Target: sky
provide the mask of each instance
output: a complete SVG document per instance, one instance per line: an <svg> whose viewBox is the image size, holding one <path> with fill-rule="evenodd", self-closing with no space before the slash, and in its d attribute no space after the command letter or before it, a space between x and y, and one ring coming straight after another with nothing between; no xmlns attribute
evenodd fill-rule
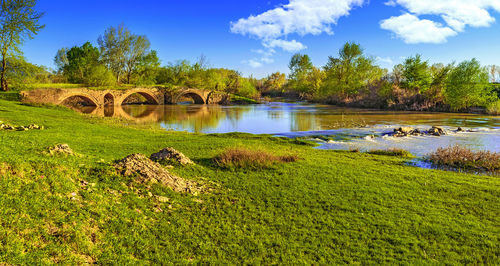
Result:
<svg viewBox="0 0 500 266"><path fill-rule="evenodd" d="M294 53L308 54L316 66L323 66L330 56L337 56L338 51L345 42L356 42L362 46L366 54L373 57L380 66L390 69L410 55L420 54L432 63L450 63L476 58L484 65L500 64L500 0L249 0L98 0L38 0L37 9L45 13L41 23L47 25L36 37L23 45L24 54L30 62L54 68L53 59L59 48L79 46L88 41L97 46L97 39L108 27L123 24L135 34L146 35L151 43L151 48L157 51L163 65L185 59L194 62L203 54L212 66L236 69L246 76L252 75L260 78L277 71L288 73L288 62Z"/></svg>

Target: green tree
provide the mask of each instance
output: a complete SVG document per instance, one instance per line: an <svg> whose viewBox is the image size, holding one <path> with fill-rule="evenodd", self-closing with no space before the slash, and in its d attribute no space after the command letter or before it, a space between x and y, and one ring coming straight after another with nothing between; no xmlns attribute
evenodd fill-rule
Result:
<svg viewBox="0 0 500 266"><path fill-rule="evenodd" d="M65 64L59 64L63 66L62 71L70 83L85 83L86 79L94 68L100 64L99 60L100 54L99 49L93 46L90 42L87 42L80 47L76 46L66 51L66 60ZM61 49L56 56L56 59L59 55L62 58Z"/></svg>
<svg viewBox="0 0 500 266"><path fill-rule="evenodd" d="M7 70L5 74L6 79L9 80L10 85L14 88L19 89L23 89L30 84L37 83L45 83L49 81L50 72L44 67L32 64L26 61L26 59L22 56L13 56L6 59Z"/></svg>
<svg viewBox="0 0 500 266"><path fill-rule="evenodd" d="M403 64L402 77L401 87L418 93L422 92L428 89L432 82L432 78L431 73L429 69L429 65L428 61L422 61L421 55L417 54L416 56L407 58Z"/></svg>
<svg viewBox="0 0 500 266"><path fill-rule="evenodd" d="M437 64L433 64L430 68L430 70L432 81L428 89L423 92L426 98L431 101L436 102L442 102L444 95L443 95L445 88L447 79L450 72L453 68L453 64L445 65L439 63Z"/></svg>
<svg viewBox="0 0 500 266"><path fill-rule="evenodd" d="M325 81L322 89L323 93L329 95L334 94L334 95L346 98L359 93L362 89L367 87L369 83L382 77L384 73L381 68L380 68L374 64L374 59L365 55L361 46L355 43L346 43L339 51L339 57L337 58L330 56L326 65L324 68L326 75Z"/></svg>
<svg viewBox="0 0 500 266"><path fill-rule="evenodd" d="M8 91L8 83L6 77L6 72L8 69L7 58L13 56L22 54L20 47L27 39L32 39L44 26L39 22L43 14L35 10L36 0L1 0L0 23L0 51L2 58L2 65L0 75L0 84L3 91Z"/></svg>
<svg viewBox="0 0 500 266"><path fill-rule="evenodd" d="M286 79L286 75L282 73L278 72L275 72L265 78L264 82L263 87L265 91L279 91L283 92L283 90L287 81Z"/></svg>
<svg viewBox="0 0 500 266"><path fill-rule="evenodd" d="M314 67L309 56L300 54L296 54L292 56L289 65L290 72L289 79L289 87L293 90L301 93L302 94L309 94L311 89L309 85L308 79L310 79L310 75L313 73Z"/></svg>
<svg viewBox="0 0 500 266"><path fill-rule="evenodd" d="M445 97L447 105L448 103L452 109L457 110L474 106L485 106L493 97L489 81L489 75L487 69L481 66L479 62L475 59L468 61L463 61L450 71L449 75L446 81Z"/></svg>
<svg viewBox="0 0 500 266"><path fill-rule="evenodd" d="M109 27L103 35L99 36L98 41L100 48L103 62L112 70L116 77L118 84L121 80L122 74L125 74L126 82L130 84L132 76L137 72L143 58L150 53L150 42L146 36L132 34L123 24L117 27Z"/></svg>
<svg viewBox="0 0 500 266"><path fill-rule="evenodd" d="M139 85L152 85L156 84L158 75L160 68L160 61L155 50L153 50L147 54L142 56L137 65L135 73L137 77L135 83Z"/></svg>

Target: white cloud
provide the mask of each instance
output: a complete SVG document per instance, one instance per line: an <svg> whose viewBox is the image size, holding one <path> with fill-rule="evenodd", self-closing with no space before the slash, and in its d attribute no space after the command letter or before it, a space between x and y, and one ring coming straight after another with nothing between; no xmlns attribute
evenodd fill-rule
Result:
<svg viewBox="0 0 500 266"><path fill-rule="evenodd" d="M393 60L389 57L383 57L377 56L376 58L376 62L377 61L381 63L384 63L389 65L393 65L394 64Z"/></svg>
<svg viewBox="0 0 500 266"><path fill-rule="evenodd" d="M446 42L447 38L458 34L454 30L439 23L425 19L420 19L414 15L406 13L400 16L392 17L381 22L381 28L392 31L399 37L403 39L405 43L411 44L420 43L442 43Z"/></svg>
<svg viewBox="0 0 500 266"><path fill-rule="evenodd" d="M231 32L239 34L252 36L264 40L268 41L292 34L296 33L302 36L309 34L318 35L322 33L332 34L331 24L336 24L340 17L348 15L350 10L355 6L363 5L364 0L290 0L289 4L281 6L258 15L240 19L236 22L231 22Z"/></svg>
<svg viewBox="0 0 500 266"><path fill-rule="evenodd" d="M253 68L258 68L262 66L263 64L257 60L253 59L249 59L251 60L245 60L241 62L244 64L246 64Z"/></svg>
<svg viewBox="0 0 500 266"><path fill-rule="evenodd" d="M307 47L303 44L295 40L289 41L277 39L268 42L264 42L263 45L268 48L274 48L278 47L288 52L297 52L306 49Z"/></svg>
<svg viewBox="0 0 500 266"><path fill-rule="evenodd" d="M332 25L336 24L340 17L347 16L352 8L363 4L366 0L289 0L288 4L280 6L257 15L252 15L246 18L242 18L235 22L231 22L230 29L232 33L248 36L261 40L262 44L267 50L272 50L268 53L274 54L274 48L280 48L285 51L290 52L295 52L308 48L303 44L296 40L285 40L288 35L293 34L297 34L301 36L309 35L318 35L324 33L329 34L333 34ZM245 61L248 63L266 63L271 61L270 56L264 56L259 61L251 60ZM256 66L259 64L252 64Z"/></svg>
<svg viewBox="0 0 500 266"><path fill-rule="evenodd" d="M440 43L445 42L448 37L454 36L465 30L467 26L474 27L488 27L495 22L495 18L489 12L494 11L500 12L500 0L389 0L385 4L391 6L399 5L405 8L410 14L405 14L398 17L392 17L389 19L382 21L381 25L385 25L384 29L391 30L408 43L417 43L421 42L434 43ZM419 19L420 15L426 15L437 16L447 24L445 26L435 20L425 19ZM397 22L409 22L413 25L396 25ZM438 36L430 36L426 37L422 35L436 33ZM413 33L408 31L408 28L413 28Z"/></svg>

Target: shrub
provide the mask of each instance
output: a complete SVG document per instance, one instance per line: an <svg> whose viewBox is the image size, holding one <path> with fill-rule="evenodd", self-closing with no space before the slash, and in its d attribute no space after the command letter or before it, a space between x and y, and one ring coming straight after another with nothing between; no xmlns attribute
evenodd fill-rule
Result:
<svg viewBox="0 0 500 266"><path fill-rule="evenodd" d="M490 103L487 107L487 113L493 115L500 115L500 100L495 101L497 102Z"/></svg>
<svg viewBox="0 0 500 266"><path fill-rule="evenodd" d="M451 146L447 148L440 148L435 152L429 155L428 158L429 161L436 165L442 166L446 166L455 168L468 169L482 170L491 171L496 171L500 170L500 153L491 152L487 151L481 151L475 152L467 148L456 145L457 146Z"/></svg>
<svg viewBox="0 0 500 266"><path fill-rule="evenodd" d="M408 158L414 157L411 153L405 150L401 149L393 148L394 149L382 150L372 150L368 152L369 154L378 155L392 156L405 157L410 157Z"/></svg>
<svg viewBox="0 0 500 266"><path fill-rule="evenodd" d="M88 74L89 75L84 78L84 83L88 86L93 86L97 87L104 86L111 86L116 84L116 82L115 78L111 72L106 67L102 65L99 65L93 68L92 68Z"/></svg>
<svg viewBox="0 0 500 266"><path fill-rule="evenodd" d="M251 150L244 148L229 148L224 151L215 157L214 160L220 167L229 168L237 167L238 168L269 168L274 165L278 163L294 162L299 159L297 155L288 155L278 156L262 150Z"/></svg>

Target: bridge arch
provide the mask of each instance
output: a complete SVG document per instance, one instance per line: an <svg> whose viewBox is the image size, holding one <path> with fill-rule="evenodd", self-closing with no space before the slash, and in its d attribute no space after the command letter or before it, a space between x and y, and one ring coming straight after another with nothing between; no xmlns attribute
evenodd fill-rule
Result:
<svg viewBox="0 0 500 266"><path fill-rule="evenodd" d="M123 102L128 98L134 94L138 94L142 96L151 104L159 105L161 104L159 100L155 95L148 91L142 90L131 90L122 96L120 102L117 102L118 105L123 105Z"/></svg>
<svg viewBox="0 0 500 266"><path fill-rule="evenodd" d="M203 94L200 93L200 91L193 89L187 89L189 90L184 90L182 91L174 97L174 99L173 103L176 104L177 104L182 97L189 97L193 100L195 104L206 104L207 99L206 98Z"/></svg>
<svg viewBox="0 0 500 266"><path fill-rule="evenodd" d="M104 95L104 102L103 100L104 106L114 106L115 97L110 93L108 93Z"/></svg>
<svg viewBox="0 0 500 266"><path fill-rule="evenodd" d="M99 106L99 101L93 97L89 95L82 93L76 93L72 94L68 94L61 97L58 104L63 105L67 105L68 101L71 101L72 99L76 100L78 98L84 102L89 106L95 106L95 107Z"/></svg>

